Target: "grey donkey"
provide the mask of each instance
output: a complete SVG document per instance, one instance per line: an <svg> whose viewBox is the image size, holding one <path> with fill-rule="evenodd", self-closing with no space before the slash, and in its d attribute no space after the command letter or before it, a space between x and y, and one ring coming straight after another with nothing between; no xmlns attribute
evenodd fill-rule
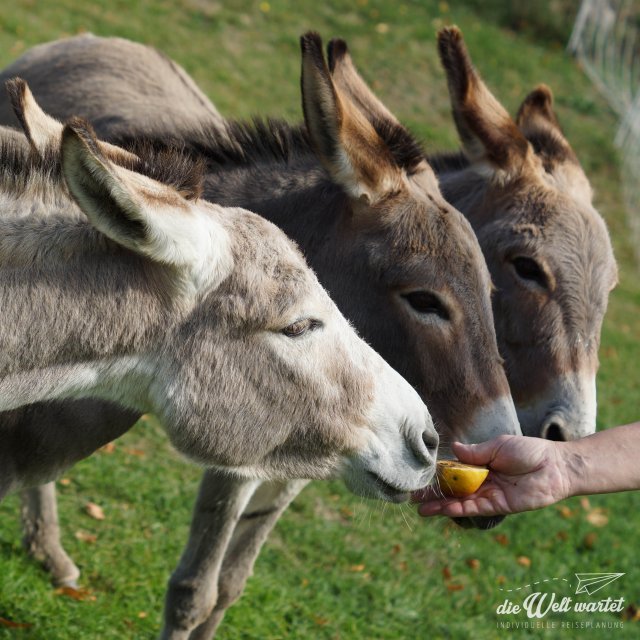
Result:
<svg viewBox="0 0 640 640"><path fill-rule="evenodd" d="M438 439L427 410L415 391L369 347L358 338L284 234L262 218L238 208L223 208L198 199L199 182L193 166L166 155L142 158L98 142L88 124L76 119L64 128L50 119L54 149L37 156L9 132L2 136L2 238L0 242L0 290L7 327L25 327L19 335L4 335L0 373L0 406L5 410L47 399L97 397L159 416L175 446L190 458L248 480L343 477L350 488L360 495L398 501L431 479ZM32 477L16 461L25 447L20 432L8 420L1 430L2 495ZM17 81L13 88L28 100L27 86ZM45 464L57 472L58 463L45 457ZM74 435L57 427L56 438ZM75 201L87 218L75 212Z"/></svg>

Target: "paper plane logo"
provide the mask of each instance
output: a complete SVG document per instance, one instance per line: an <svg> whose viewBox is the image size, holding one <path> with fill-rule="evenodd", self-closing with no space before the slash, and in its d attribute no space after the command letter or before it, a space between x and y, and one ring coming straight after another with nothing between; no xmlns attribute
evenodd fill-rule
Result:
<svg viewBox="0 0 640 640"><path fill-rule="evenodd" d="M626 574L624 573L577 573L575 575L578 580L575 593L577 594L586 593L592 595L601 589Z"/></svg>

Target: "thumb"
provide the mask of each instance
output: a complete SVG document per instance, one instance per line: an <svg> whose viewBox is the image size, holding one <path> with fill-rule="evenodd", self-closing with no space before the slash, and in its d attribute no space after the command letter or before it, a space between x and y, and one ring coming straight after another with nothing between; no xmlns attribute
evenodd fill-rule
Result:
<svg viewBox="0 0 640 640"><path fill-rule="evenodd" d="M460 461L464 463L478 465L488 465L492 459L497 446L495 440L488 441L476 444L466 444L455 442L452 445L453 452Z"/></svg>

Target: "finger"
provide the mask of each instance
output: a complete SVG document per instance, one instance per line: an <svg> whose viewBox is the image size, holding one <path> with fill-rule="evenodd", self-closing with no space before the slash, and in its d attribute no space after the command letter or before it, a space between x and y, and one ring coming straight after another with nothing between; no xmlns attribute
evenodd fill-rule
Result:
<svg viewBox="0 0 640 640"><path fill-rule="evenodd" d="M458 515L462 515L462 507L458 501L444 504L441 502L432 501L434 502L421 503L418 507L418 514L424 517L437 516L441 515L444 516L449 516L453 513Z"/></svg>
<svg viewBox="0 0 640 640"><path fill-rule="evenodd" d="M418 510L419 514L426 517L437 515L453 517L459 517L467 515L465 512L465 508L462 502L458 500L441 503L430 502L419 505Z"/></svg>
<svg viewBox="0 0 640 640"><path fill-rule="evenodd" d="M452 450L459 460L465 463L479 465L487 465L491 462L499 448L504 445L504 437L502 437L476 444L465 444L458 442L452 443Z"/></svg>
<svg viewBox="0 0 640 640"><path fill-rule="evenodd" d="M456 517L462 516L469 517L503 515L506 513L504 509L500 508L486 497L479 496L472 499L466 499L455 504L443 505L440 514L445 516Z"/></svg>
<svg viewBox="0 0 640 640"><path fill-rule="evenodd" d="M442 510L442 504L438 501L433 501L421 503L418 507L418 513L422 516L426 517L440 514Z"/></svg>

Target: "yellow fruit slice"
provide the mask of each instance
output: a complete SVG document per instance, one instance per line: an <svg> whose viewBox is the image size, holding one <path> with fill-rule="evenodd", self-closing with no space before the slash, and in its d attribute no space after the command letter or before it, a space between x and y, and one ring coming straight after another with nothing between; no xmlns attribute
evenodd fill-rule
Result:
<svg viewBox="0 0 640 640"><path fill-rule="evenodd" d="M464 497L473 493L478 490L486 478L489 472L487 468L474 465L465 464L455 460L439 460L437 463L436 475L438 480L439 487L445 496L454 497Z"/></svg>

